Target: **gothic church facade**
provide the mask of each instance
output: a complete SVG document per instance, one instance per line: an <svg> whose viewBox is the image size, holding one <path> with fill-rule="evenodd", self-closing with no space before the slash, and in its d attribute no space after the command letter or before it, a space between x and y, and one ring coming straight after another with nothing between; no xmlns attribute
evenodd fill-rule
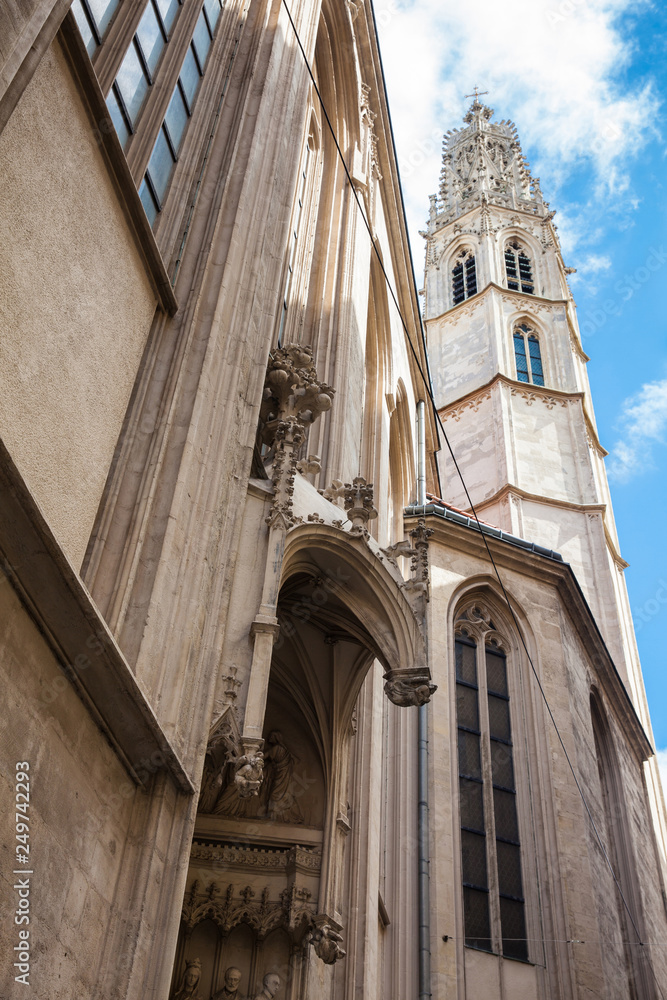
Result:
<svg viewBox="0 0 667 1000"><path fill-rule="evenodd" d="M667 987L664 812L612 515L575 316L551 215L525 165L515 132L475 99L462 130L446 137L441 192L432 202L427 238L425 331L412 267L372 6L357 0L28 0L3 12L0 90L2 341L0 348L0 500L3 799L15 803L17 774L30 789L27 811L2 810L2 891L13 912L0 929L5 956L19 944L14 870L23 862L30 893L26 971L3 964L1 994L42 999L327 1000L438 998L658 998ZM442 450L429 395L427 341L436 402L483 523L477 523Z"/></svg>

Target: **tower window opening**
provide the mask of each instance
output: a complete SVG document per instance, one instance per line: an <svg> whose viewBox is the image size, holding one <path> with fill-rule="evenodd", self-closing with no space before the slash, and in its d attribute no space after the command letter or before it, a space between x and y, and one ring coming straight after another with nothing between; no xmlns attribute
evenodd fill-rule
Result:
<svg viewBox="0 0 667 1000"><path fill-rule="evenodd" d="M520 291L527 294L534 294L534 285L531 262L523 247L516 240L506 245L505 254L505 260L507 283L508 289Z"/></svg>
<svg viewBox="0 0 667 1000"><path fill-rule="evenodd" d="M516 327L513 335L517 377L517 381L543 386L545 385L539 340L530 326L525 322Z"/></svg>
<svg viewBox="0 0 667 1000"><path fill-rule="evenodd" d="M457 258L456 263L452 271L453 302L454 306L477 293L476 263L474 254L469 250L463 250Z"/></svg>
<svg viewBox="0 0 667 1000"><path fill-rule="evenodd" d="M477 640L461 627L455 643L461 846L461 865L464 911L464 938L467 946L524 960L528 958L525 912L510 712L510 702L506 655L495 641Z"/></svg>

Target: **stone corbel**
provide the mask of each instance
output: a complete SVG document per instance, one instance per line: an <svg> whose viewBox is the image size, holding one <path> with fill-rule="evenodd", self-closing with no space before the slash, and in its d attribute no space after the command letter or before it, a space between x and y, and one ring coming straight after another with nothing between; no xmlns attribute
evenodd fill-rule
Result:
<svg viewBox="0 0 667 1000"><path fill-rule="evenodd" d="M431 680L427 668L403 669L388 671L385 675L384 691L390 701L401 707L419 707L429 702L437 687Z"/></svg>
<svg viewBox="0 0 667 1000"><path fill-rule="evenodd" d="M342 947L342 926L332 918L324 914L320 914L314 918L312 928L307 937L307 943L312 944L316 954L325 964L330 965L345 957L346 952Z"/></svg>

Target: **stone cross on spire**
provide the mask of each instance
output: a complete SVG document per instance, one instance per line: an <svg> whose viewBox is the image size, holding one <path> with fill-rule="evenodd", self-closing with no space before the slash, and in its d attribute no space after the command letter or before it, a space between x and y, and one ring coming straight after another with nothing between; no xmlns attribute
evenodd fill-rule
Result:
<svg viewBox="0 0 667 1000"><path fill-rule="evenodd" d="M479 92L478 88L476 85L474 88L474 93L469 95L465 95L464 99L474 97L476 103L478 101L478 97L481 96L488 95L489 92Z"/></svg>

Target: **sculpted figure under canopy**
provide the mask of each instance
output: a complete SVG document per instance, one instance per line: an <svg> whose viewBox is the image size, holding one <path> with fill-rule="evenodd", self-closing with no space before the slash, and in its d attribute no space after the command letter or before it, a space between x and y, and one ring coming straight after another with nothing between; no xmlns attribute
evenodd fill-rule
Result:
<svg viewBox="0 0 667 1000"><path fill-rule="evenodd" d="M173 996L172 1000L205 1000L198 988L199 981L201 977L201 962L199 958L186 962L186 968L182 979L180 988Z"/></svg>
<svg viewBox="0 0 667 1000"><path fill-rule="evenodd" d="M225 971L224 978L224 987L214 995L210 1000L244 1000L239 991L242 975L241 971L235 967L230 967Z"/></svg>
<svg viewBox="0 0 667 1000"><path fill-rule="evenodd" d="M257 994L254 1000L272 1000L277 994L281 986L281 981L279 976L275 973L268 973L264 976L263 983L263 988L261 992Z"/></svg>

